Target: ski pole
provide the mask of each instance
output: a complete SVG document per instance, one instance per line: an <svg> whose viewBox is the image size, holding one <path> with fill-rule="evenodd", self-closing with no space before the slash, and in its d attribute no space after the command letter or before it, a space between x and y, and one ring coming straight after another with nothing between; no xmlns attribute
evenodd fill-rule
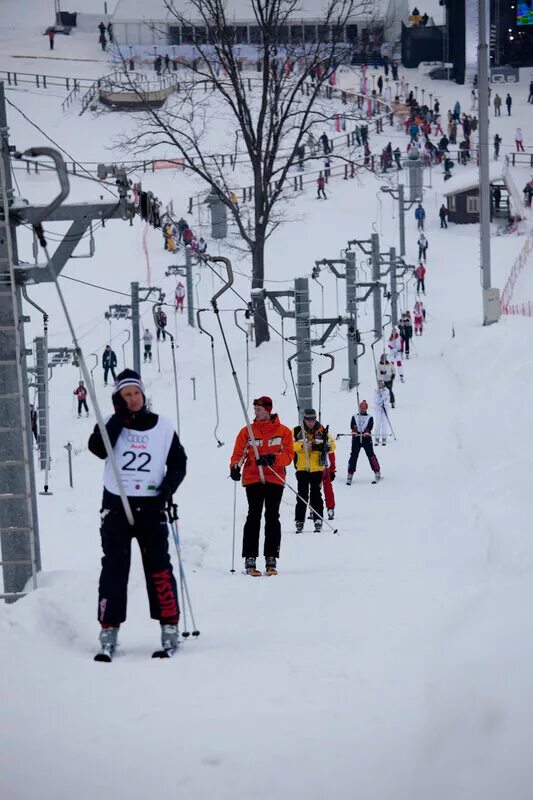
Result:
<svg viewBox="0 0 533 800"><path fill-rule="evenodd" d="M47 267L54 283L67 323L73 343L75 354L78 359L85 383L93 405L103 443L116 481L125 515L130 525L134 526L134 520L130 504L124 488L109 436L96 396L82 351L54 268L52 264L42 226L43 220L68 196L70 188L67 170L61 154L53 148L31 148L22 154L33 158L44 155L50 157L54 162L61 189L60 193L38 216L33 225L36 234L40 245L43 249L47 260Z"/></svg>
<svg viewBox="0 0 533 800"><path fill-rule="evenodd" d="M173 370L175 394L176 407L177 425L177 429L178 437L180 434L180 418L179 395L178 381L176 361L174 336L170 332L166 331L166 335L168 335L171 341L171 349L173 366ZM157 311L161 309L162 303L152 305L152 310L155 326L165 335L165 328L158 322ZM158 363L159 361L159 344L157 340L157 345Z"/></svg>
<svg viewBox="0 0 533 800"><path fill-rule="evenodd" d="M185 571L183 565L177 520L178 520L177 508L177 504L171 504L167 510L168 511L172 529L178 557L181 587L185 594L192 622L193 629L192 634L193 637L198 637L200 633L196 626ZM189 636L189 631L181 633L184 637ZM183 609L185 618L185 600L183 600Z"/></svg>
<svg viewBox="0 0 533 800"><path fill-rule="evenodd" d="M386 409L384 405L383 407L383 410L385 414L387 421L391 431L391 433L395 441L396 441L396 437L393 429Z"/></svg>
<svg viewBox="0 0 533 800"><path fill-rule="evenodd" d="M227 273L227 279L225 285L211 298L211 304L217 318L233 377L248 431L250 443L257 461L259 458L259 453L245 404L237 375L220 316L217 302L219 297L233 285L233 273L231 263L228 258L220 256L214 256L212 257L207 257L205 261L221 262L225 265ZM264 471L261 465L257 465L261 481L261 483L265 483Z"/></svg>
<svg viewBox="0 0 533 800"><path fill-rule="evenodd" d="M224 444L218 437L217 433L219 425L219 413L218 394L215 357L214 346L214 336L211 334L202 326L201 322L200 313L209 310L204 308L202 309L198 309L196 314L198 327L201 332L209 336L211 343L212 366L214 386L214 391L216 415L216 424L213 433L218 447L222 447Z"/></svg>
<svg viewBox="0 0 533 800"><path fill-rule="evenodd" d="M232 542L232 564L230 572L235 574L235 551L236 529L236 509L237 487L237 483L238 482L234 481L233 511L233 519Z"/></svg>
<svg viewBox="0 0 533 800"><path fill-rule="evenodd" d="M289 484L287 480L277 473L275 469L272 466L268 465L268 467L275 476L280 481L291 491L307 506L308 510L313 512L313 514L329 527L334 534L338 534L338 528L333 528L325 518L319 514L316 510L311 507L310 503L306 500Z"/></svg>

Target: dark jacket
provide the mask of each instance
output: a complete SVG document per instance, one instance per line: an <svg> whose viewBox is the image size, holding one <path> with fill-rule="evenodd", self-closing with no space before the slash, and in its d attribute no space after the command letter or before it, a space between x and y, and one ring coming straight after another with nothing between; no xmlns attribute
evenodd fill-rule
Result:
<svg viewBox="0 0 533 800"><path fill-rule="evenodd" d="M105 367L117 367L117 358L115 352L112 350L104 350L102 357L102 365L105 369Z"/></svg>
<svg viewBox="0 0 533 800"><path fill-rule="evenodd" d="M154 428L158 420L158 415L148 411L144 408L137 413L118 411L106 422L106 428L113 448L124 426L136 431L145 431ZM167 471L164 480L174 493L185 477L187 457L176 433L174 434L166 462ZM97 424L89 439L88 446L89 450L100 459L106 459L107 455L100 430ZM108 492L104 486L102 504L103 509L113 509L122 507L120 496ZM162 504L160 497L135 497L135 504L136 508L160 508Z"/></svg>

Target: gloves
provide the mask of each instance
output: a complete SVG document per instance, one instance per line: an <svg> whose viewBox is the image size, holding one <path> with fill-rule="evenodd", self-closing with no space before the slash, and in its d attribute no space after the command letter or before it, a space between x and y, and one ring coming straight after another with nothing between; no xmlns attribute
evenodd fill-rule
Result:
<svg viewBox="0 0 533 800"><path fill-rule="evenodd" d="M270 454L261 455L256 461L257 466L270 466L274 465L276 457L274 453L268 453Z"/></svg>
<svg viewBox="0 0 533 800"><path fill-rule="evenodd" d="M336 475L335 471L330 471L330 480L333 482L335 479Z"/></svg>
<svg viewBox="0 0 533 800"><path fill-rule="evenodd" d="M164 507L171 503L173 493L172 488L164 478L158 489L159 493L159 497Z"/></svg>
<svg viewBox="0 0 533 800"><path fill-rule="evenodd" d="M230 467L230 476L232 480L236 481L240 481L241 477L241 470L238 464L237 464Z"/></svg>
<svg viewBox="0 0 533 800"><path fill-rule="evenodd" d="M128 407L126 401L120 394L121 393L116 393L113 397L113 404L116 413L128 414Z"/></svg>

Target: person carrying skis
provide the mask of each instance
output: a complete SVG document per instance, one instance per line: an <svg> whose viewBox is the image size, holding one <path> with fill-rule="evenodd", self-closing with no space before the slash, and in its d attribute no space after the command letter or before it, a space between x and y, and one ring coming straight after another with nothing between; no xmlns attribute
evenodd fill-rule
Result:
<svg viewBox="0 0 533 800"><path fill-rule="evenodd" d="M394 365L388 361L386 353L383 353L380 357L376 370L376 378L383 380L385 385L389 389L390 396L391 408L395 408L395 397L393 391L393 384L396 371Z"/></svg>
<svg viewBox="0 0 533 800"><path fill-rule="evenodd" d="M374 480L377 481L381 478L380 466L377 458L374 452L372 443L373 417L368 415L368 403L365 399L359 403L358 413L352 416L350 425L352 432L352 442L346 481L346 485L351 485L356 469L358 459L361 449L365 451L371 468L374 474Z"/></svg>
<svg viewBox="0 0 533 800"><path fill-rule="evenodd" d="M281 541L281 528L279 518L279 509L284 488L286 468L294 459L293 437L291 429L281 424L278 415L272 413L272 399L267 396L261 396L253 401L255 417L251 425L255 445L260 456L257 460L250 439L248 427L243 427L237 435L230 461L230 477L235 481L240 481L242 467L242 483L246 491L248 503L248 512L243 532L242 556L245 561L245 570L248 575L256 577L261 576L261 572L255 567L259 549L259 540L262 514L265 509L265 528L264 551L266 575L276 575Z"/></svg>
<svg viewBox="0 0 533 800"><path fill-rule="evenodd" d="M152 347L153 335L147 327L143 334L143 340L144 348L143 363L152 362Z"/></svg>
<svg viewBox="0 0 533 800"><path fill-rule="evenodd" d="M424 228L424 222L426 214L425 210L420 202L414 212L417 223L417 229L423 232Z"/></svg>
<svg viewBox="0 0 533 800"><path fill-rule="evenodd" d="M186 294L185 288L181 280L177 285L175 291L175 307L176 311L183 312L184 308L184 302Z"/></svg>
<svg viewBox="0 0 533 800"><path fill-rule="evenodd" d="M409 310L402 313L398 326L401 342L401 349L402 353L405 352L406 359L409 359L410 351L410 343L413 333L413 329Z"/></svg>
<svg viewBox="0 0 533 800"><path fill-rule="evenodd" d="M117 358L115 353L112 349L110 345L107 345L102 356L102 365L104 373L104 385L107 386L108 376L109 372L111 372L114 381L116 381L116 377L115 368L117 365Z"/></svg>
<svg viewBox="0 0 533 800"><path fill-rule="evenodd" d="M425 294L425 280L426 268L421 262L415 270L414 275L417 279L417 283L416 292L419 293L422 289L422 293Z"/></svg>
<svg viewBox="0 0 533 800"><path fill-rule="evenodd" d="M417 300L414 305L413 313L414 319L414 335L422 335L423 331L423 325L425 318L425 310L422 301Z"/></svg>
<svg viewBox="0 0 533 800"><path fill-rule="evenodd" d="M335 450L335 443L328 431L318 420L315 409L310 408L303 411L303 425L296 426L293 431L294 441L295 464L298 492L295 513L295 523L296 533L300 533L303 529L308 501L313 516L315 532L321 532L323 521L323 501L321 492L323 473L326 466L328 452Z"/></svg>
<svg viewBox="0 0 533 800"><path fill-rule="evenodd" d="M328 520L334 519L335 503L335 496L333 488L333 482L336 476L336 458L335 453L331 450L327 454L326 461L326 465L322 474L322 486L324 494L324 499L328 516Z"/></svg>
<svg viewBox="0 0 533 800"><path fill-rule="evenodd" d="M105 460L100 532L103 554L98 597L98 620L101 626L100 640L102 660L111 660L116 646L119 627L126 619L127 591L132 539L136 537L141 551L151 618L160 621L162 649L176 649L179 639L178 625L180 614L176 584L168 549L168 531L164 509L170 505L173 496L186 474L186 455L170 420L147 410L144 386L137 372L127 368L118 375L112 398L115 413L105 421L125 494L129 500L134 520L133 526L129 523L123 508L115 475L107 455L99 425L95 426L88 443L89 451L99 458Z"/></svg>
<svg viewBox="0 0 533 800"><path fill-rule="evenodd" d="M162 336L164 342L166 339L166 333L165 328L167 324L167 316L165 312L160 307L156 313L157 331L157 341L159 341L161 336Z"/></svg>
<svg viewBox="0 0 533 800"><path fill-rule="evenodd" d="M379 379L377 388L374 393L374 402L376 426L374 432L374 445L377 446L381 436L381 445L386 446L386 438L389 432L390 427L388 419L388 411L390 407L390 393L382 379Z"/></svg>
<svg viewBox="0 0 533 800"><path fill-rule="evenodd" d="M418 254L418 258L419 262L423 259L425 263L427 256L428 242L423 232L421 234L417 242L419 250Z"/></svg>
<svg viewBox="0 0 533 800"><path fill-rule="evenodd" d="M392 327L391 333L387 345L389 362L395 366L398 370L401 382L404 382L403 364L402 362L401 339L398 331L396 327Z"/></svg>
<svg viewBox="0 0 533 800"><path fill-rule="evenodd" d="M87 390L85 386L83 381L80 381L78 387L74 390L73 394L77 396L78 406L78 418L80 418L82 409L84 409L88 418L89 412L87 402L86 400L87 396Z"/></svg>

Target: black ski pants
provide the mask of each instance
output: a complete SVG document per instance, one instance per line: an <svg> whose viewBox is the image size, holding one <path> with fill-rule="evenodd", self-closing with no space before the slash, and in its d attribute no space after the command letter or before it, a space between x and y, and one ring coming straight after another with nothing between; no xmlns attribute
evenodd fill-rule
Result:
<svg viewBox="0 0 533 800"><path fill-rule="evenodd" d="M133 538L137 539L141 553L149 602L151 618L158 620L162 623L177 623L180 615L176 583L168 550L168 531L165 514L158 509L141 510L133 509L134 525L130 526L122 509L102 512L103 518L100 531L103 552L102 567L99 584L98 620L101 624L116 626L126 620L127 598L127 589L131 557L131 546ZM129 504L135 504L133 498Z"/></svg>
<svg viewBox="0 0 533 800"><path fill-rule="evenodd" d="M163 341L167 340L166 339L166 332L163 326L157 328L157 334L156 332L157 337L157 341L159 341L162 335Z"/></svg>
<svg viewBox="0 0 533 800"><path fill-rule="evenodd" d="M265 484L259 483L251 484L245 487L248 501L248 512L243 531L242 557L257 557L259 553L259 540L262 514L264 508L265 516L264 557L279 557L281 537L281 527L279 519L279 509L284 487L283 485L265 482Z"/></svg>
<svg viewBox="0 0 533 800"><path fill-rule="evenodd" d="M423 278L417 278L417 286L416 290L418 294L419 293L421 289L422 291L425 295L425 279Z"/></svg>
<svg viewBox="0 0 533 800"><path fill-rule="evenodd" d="M78 416L81 415L81 412L83 408L88 414L88 408L86 400L78 400Z"/></svg>
<svg viewBox="0 0 533 800"><path fill-rule="evenodd" d="M103 367L104 373L104 383L107 385L109 371L111 371L112 376L114 381L116 381L116 375L114 366L110 365L111 366L105 366Z"/></svg>
<svg viewBox="0 0 533 800"><path fill-rule="evenodd" d="M401 340L404 346L404 351L407 357L409 356L410 352L410 337L401 335Z"/></svg>
<svg viewBox="0 0 533 800"><path fill-rule="evenodd" d="M322 487L322 479L323 471L310 472L304 471L297 471L296 473L298 494L295 511L295 521L300 522L304 522L306 514L307 506L305 501L309 502L313 514L315 520L318 515L321 519L323 516L323 500L321 491Z"/></svg>
<svg viewBox="0 0 533 800"><path fill-rule="evenodd" d="M355 435L352 439L352 443L351 452L348 464L348 474L355 474L358 459L361 448L365 451L370 465L373 472L380 472L380 466L377 458L374 453L371 436Z"/></svg>

